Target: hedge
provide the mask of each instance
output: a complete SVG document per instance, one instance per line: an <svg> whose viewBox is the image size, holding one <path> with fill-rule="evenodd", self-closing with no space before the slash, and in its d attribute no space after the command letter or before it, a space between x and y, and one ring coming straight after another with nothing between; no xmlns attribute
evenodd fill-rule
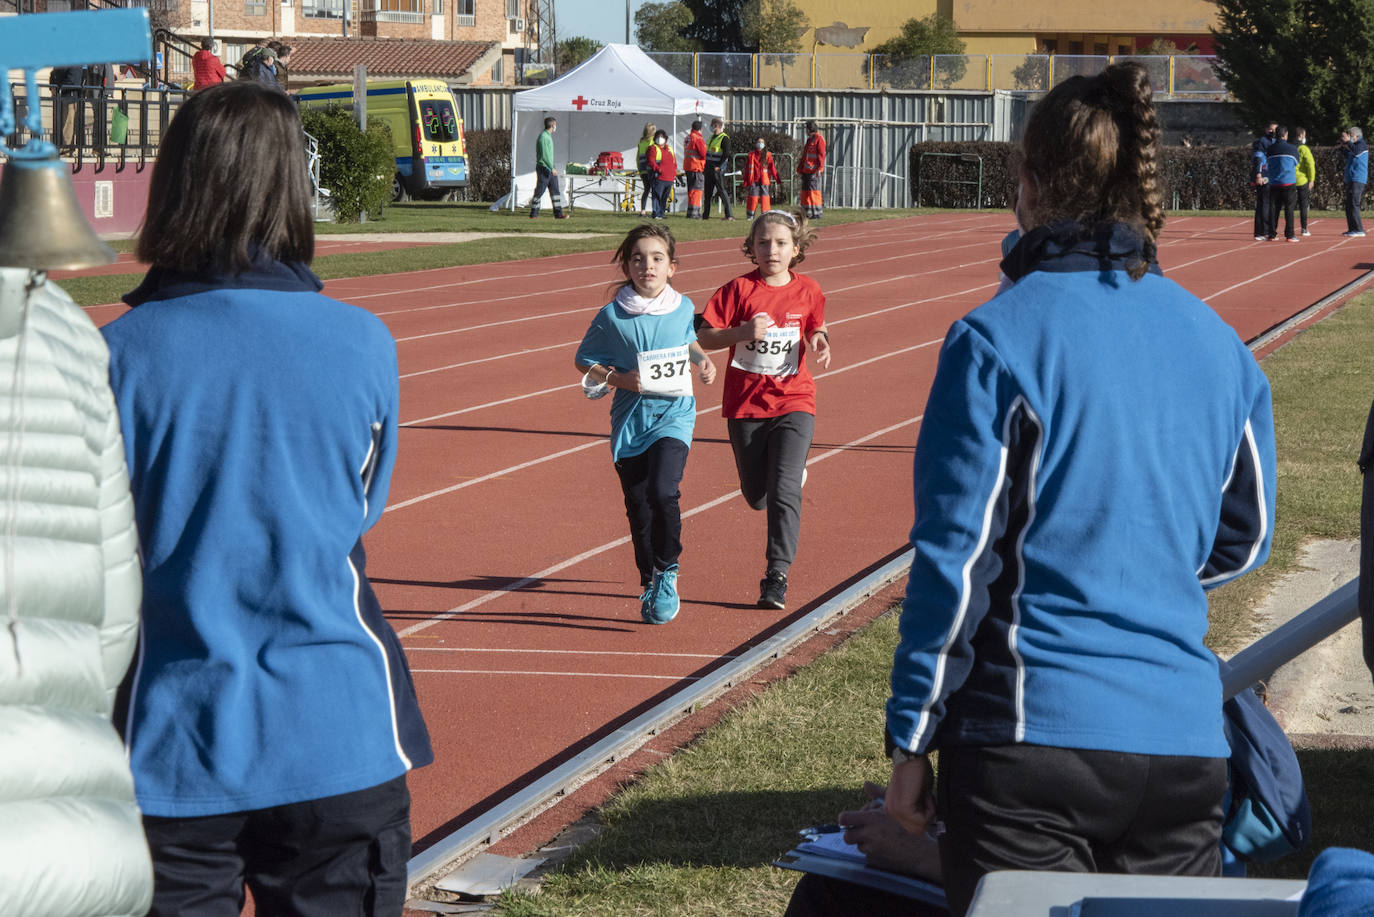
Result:
<svg viewBox="0 0 1374 917"><path fill-rule="evenodd" d="M1015 145L1003 142L933 142L914 145L909 152L912 202L922 206L971 208L977 206L978 160L967 158L982 156L982 207L992 209L1006 208L1017 182L1008 165ZM1248 210L1254 207L1254 195L1248 184L1250 147L1164 147L1162 165L1165 209L1208 210ZM1312 147L1318 174L1312 191L1311 206L1315 209L1341 209L1343 192L1343 160L1337 147ZM920 158L923 153L956 154L959 158L945 156Z"/></svg>
<svg viewBox="0 0 1374 917"><path fill-rule="evenodd" d="M390 200L395 169L393 145L389 127L379 118L369 118L366 132L359 131L353 114L340 108L302 110L301 117L303 128L318 141L320 156L320 185L330 191L336 220L344 223L359 222L362 213L379 215L385 202Z"/></svg>

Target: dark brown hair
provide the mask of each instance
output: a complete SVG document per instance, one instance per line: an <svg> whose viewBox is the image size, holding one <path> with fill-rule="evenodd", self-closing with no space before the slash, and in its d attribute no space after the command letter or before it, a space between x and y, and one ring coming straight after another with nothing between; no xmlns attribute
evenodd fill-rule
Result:
<svg viewBox="0 0 1374 917"><path fill-rule="evenodd" d="M293 104L283 93L250 81L228 81L191 95L176 113L162 141L150 180L148 202L136 252L138 259L161 268L190 271L208 268L222 274L247 272L257 251L279 261L309 262L313 256L314 237L309 184L300 120Z"/></svg>
<svg viewBox="0 0 1374 917"><path fill-rule="evenodd" d="M665 246L670 263L676 264L675 237L668 227L660 223L641 223L630 230L613 255L612 263L617 264L624 276L624 280L613 283L608 291L612 296L624 286L632 283L629 276L629 263L636 243L643 239L652 238L661 240Z"/></svg>
<svg viewBox="0 0 1374 917"><path fill-rule="evenodd" d="M1133 280L1143 276L1153 258L1158 235L1165 222L1158 162L1160 128L1152 102L1152 91L1145 68L1135 62L1111 65L1096 77L1075 76L1059 84L1032 108L1018 157L1033 186L1033 206L1024 215L1029 228L1065 220L1077 221L1086 230L1106 222L1122 222L1131 225L1145 236L1145 261L1132 262L1127 269Z"/></svg>
<svg viewBox="0 0 1374 917"><path fill-rule="evenodd" d="M791 230L797 251L789 266L793 266L804 262L806 249L817 240L817 232L809 226L805 213L798 211L785 211L771 210L765 212L755 219L751 225L748 234L741 245L741 250L750 261L757 264L756 256L753 249L755 233L760 226L772 224L785 226Z"/></svg>

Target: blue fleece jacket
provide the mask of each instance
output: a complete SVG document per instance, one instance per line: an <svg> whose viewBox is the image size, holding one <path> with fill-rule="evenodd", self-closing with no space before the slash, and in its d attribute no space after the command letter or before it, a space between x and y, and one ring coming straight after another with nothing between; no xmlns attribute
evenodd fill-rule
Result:
<svg viewBox="0 0 1374 917"><path fill-rule="evenodd" d="M1109 226L1085 237L1071 224L1029 232L1002 263L1014 285L952 325L945 340L920 431L914 465L914 554L887 704L888 740L912 752L947 746L1020 743L1150 754L1226 756L1217 661L1202 641L1209 625L1204 591L1264 562L1270 545L1274 499L1274 440L1268 382L1245 346L1210 308L1152 268L1140 281L1130 281L1125 268L1153 260L1153 249L1125 226Z"/></svg>
<svg viewBox="0 0 1374 917"><path fill-rule="evenodd" d="M1269 182L1275 186L1284 186L1295 185L1297 180L1298 151L1296 146L1285 140L1280 139L1274 141L1270 147L1266 158Z"/></svg>
<svg viewBox="0 0 1374 917"><path fill-rule="evenodd" d="M1367 184L1368 173L1369 147L1362 137L1342 145L1341 150L1345 160L1344 181L1349 183Z"/></svg>
<svg viewBox="0 0 1374 917"><path fill-rule="evenodd" d="M320 283L307 269L263 259L238 276L188 275L154 270L126 301L136 307L103 329L111 354L111 380L118 404L144 561L143 629L125 729L139 804L146 815L187 817L257 809L360 790L388 781L433 759L405 659L366 578L361 537L382 515L396 453L398 377L394 342L382 322L370 314L319 294Z"/></svg>

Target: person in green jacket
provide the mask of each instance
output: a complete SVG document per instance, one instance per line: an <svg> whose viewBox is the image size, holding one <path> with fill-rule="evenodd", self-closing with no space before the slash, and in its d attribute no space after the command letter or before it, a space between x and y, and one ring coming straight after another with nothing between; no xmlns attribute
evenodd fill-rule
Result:
<svg viewBox="0 0 1374 917"><path fill-rule="evenodd" d="M1306 128L1299 127L1294 129L1299 156L1297 171L1297 192L1302 236L1311 236L1308 227L1308 219L1311 190L1315 182L1316 170L1314 155L1306 143Z"/></svg>
<svg viewBox="0 0 1374 917"><path fill-rule="evenodd" d="M567 219L568 215L563 212L560 183L554 157L553 134L558 126L555 117L545 117L544 122L544 129L538 137L536 148L536 167L537 181L531 202L530 219L536 219L539 215L542 197L547 187L554 210L555 219Z"/></svg>

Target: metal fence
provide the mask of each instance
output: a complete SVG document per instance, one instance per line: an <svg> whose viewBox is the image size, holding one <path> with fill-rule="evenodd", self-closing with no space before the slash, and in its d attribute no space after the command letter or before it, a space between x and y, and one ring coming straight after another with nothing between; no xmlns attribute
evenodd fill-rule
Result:
<svg viewBox="0 0 1374 917"><path fill-rule="evenodd" d="M179 90L70 87L58 93L40 88L37 103L41 107L43 124L50 128L50 140L76 162L111 159L117 162L151 160L155 155L164 130L188 93ZM27 112L30 103L24 83L11 83L10 88L18 111ZM27 142L28 133L20 117L16 132L7 139L12 148Z"/></svg>
<svg viewBox="0 0 1374 917"><path fill-rule="evenodd" d="M778 54L648 52L652 59L679 79L695 86L718 88L929 89L981 91L1043 92L1074 75L1095 75L1111 62L1136 61L1147 67L1155 92L1165 95L1223 97L1228 93L1216 70L1216 57L1199 55L1075 55L991 54L942 55L897 59L887 55L855 54Z"/></svg>

